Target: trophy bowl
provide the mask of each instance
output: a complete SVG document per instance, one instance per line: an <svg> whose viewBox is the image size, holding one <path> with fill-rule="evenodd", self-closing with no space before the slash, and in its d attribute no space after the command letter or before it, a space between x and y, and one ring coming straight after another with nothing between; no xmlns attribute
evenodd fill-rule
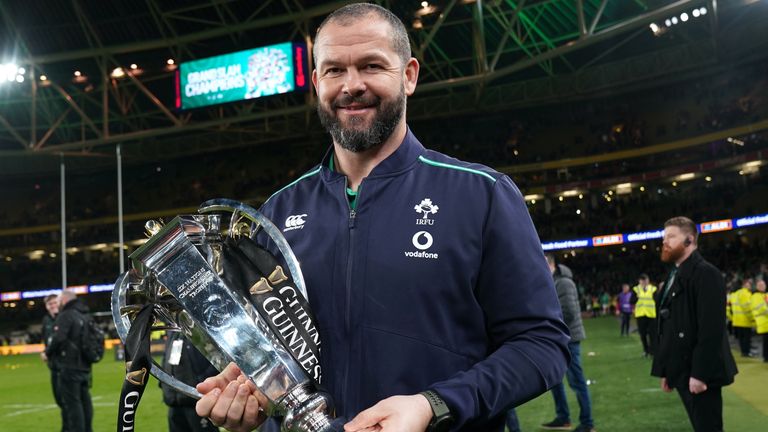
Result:
<svg viewBox="0 0 768 432"><path fill-rule="evenodd" d="M124 344L128 341L134 319L141 310L151 306L152 331L180 332L220 371L233 361L264 395L269 402L263 409L270 416L283 416L282 431L313 432L329 430L333 415L331 398L319 389L321 378L319 359L320 342L308 304L306 287L297 259L277 226L255 209L238 201L217 199L202 203L197 214L178 216L166 224L149 221L146 226L150 236L147 242L130 255L131 269L118 277L112 295L112 313L118 335ZM171 376L153 359L149 373L183 394L198 399L202 396L196 389ZM281 256L276 258L255 243L258 235L266 236Z"/></svg>

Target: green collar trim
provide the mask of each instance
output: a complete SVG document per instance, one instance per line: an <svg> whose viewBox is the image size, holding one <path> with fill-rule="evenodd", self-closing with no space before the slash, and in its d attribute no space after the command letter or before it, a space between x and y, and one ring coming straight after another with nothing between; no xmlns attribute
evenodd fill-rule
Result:
<svg viewBox="0 0 768 432"><path fill-rule="evenodd" d="M265 202L265 204L271 199L286 189L296 184L300 181L304 179L308 178L317 174L321 171L320 167L304 174L297 179L290 183L271 195Z"/></svg>
<svg viewBox="0 0 768 432"><path fill-rule="evenodd" d="M443 163L435 161L428 159L423 156L419 156L419 160L424 163L432 166L450 169L467 172L483 176L495 183L496 179L489 174L483 171L468 168L460 166Z"/></svg>

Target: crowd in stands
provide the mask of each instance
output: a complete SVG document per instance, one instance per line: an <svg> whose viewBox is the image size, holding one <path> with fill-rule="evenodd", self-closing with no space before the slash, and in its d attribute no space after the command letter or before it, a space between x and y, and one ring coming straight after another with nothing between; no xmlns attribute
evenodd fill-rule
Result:
<svg viewBox="0 0 768 432"><path fill-rule="evenodd" d="M647 184L642 192L636 184L630 193L609 195L607 191L587 192L582 199L575 197L564 197L563 202L552 196L528 205L542 241L568 239L593 235L641 231L658 229L666 219L674 215L686 215L699 222L768 213L768 205L764 198L768 193L768 168L764 167L755 173L742 175L735 171L711 173L709 182L703 174L691 181L679 181L675 187L671 182Z"/></svg>

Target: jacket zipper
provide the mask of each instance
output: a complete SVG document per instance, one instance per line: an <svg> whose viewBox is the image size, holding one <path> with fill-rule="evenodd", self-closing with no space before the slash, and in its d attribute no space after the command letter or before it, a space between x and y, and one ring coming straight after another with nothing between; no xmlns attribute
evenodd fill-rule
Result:
<svg viewBox="0 0 768 432"><path fill-rule="evenodd" d="M352 208L347 195L348 179L345 179L344 198L347 203L349 211L348 223L349 237L349 241L346 274L346 299L345 320L346 334L351 337L351 302L354 249L354 244L356 221L356 210ZM351 342L347 354L347 360L345 365L343 379L344 387L344 394L348 396L349 392L348 379L352 353ZM358 194L356 198L356 208L359 203L362 184L358 188Z"/></svg>

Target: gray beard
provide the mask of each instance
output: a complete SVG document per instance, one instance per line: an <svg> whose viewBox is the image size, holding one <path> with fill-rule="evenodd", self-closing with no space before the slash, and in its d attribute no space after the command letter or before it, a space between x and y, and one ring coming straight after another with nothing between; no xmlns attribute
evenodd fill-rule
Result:
<svg viewBox="0 0 768 432"><path fill-rule="evenodd" d="M391 103L381 103L380 98L375 99L378 110L370 127L363 129L358 129L354 127L362 124L364 120L358 117L352 117L350 121L353 127L349 128L344 127L335 112L338 107L354 103L370 104L360 98L347 97L332 104L331 110L327 110L318 102L317 111L321 124L331 135L335 143L339 144L342 148L355 153L363 152L381 146L393 133L404 113L406 102L404 88L401 88L398 98Z"/></svg>

